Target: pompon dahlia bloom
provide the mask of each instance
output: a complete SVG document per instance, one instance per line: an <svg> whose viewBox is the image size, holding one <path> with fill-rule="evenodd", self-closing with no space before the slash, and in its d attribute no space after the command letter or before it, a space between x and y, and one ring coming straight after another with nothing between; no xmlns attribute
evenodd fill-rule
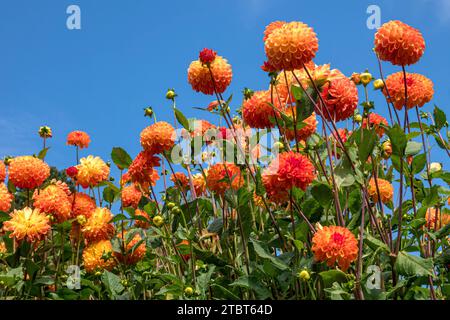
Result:
<svg viewBox="0 0 450 320"><path fill-rule="evenodd" d="M84 188L92 187L97 185L99 183L108 179L110 172L110 168L100 157L96 157L89 155L88 157L80 159L80 163L76 167L78 170L76 181L79 184Z"/></svg>
<svg viewBox="0 0 450 320"><path fill-rule="evenodd" d="M135 212L135 216L145 217L143 218L147 219L147 221L136 219L134 220L134 224L137 228L148 229L150 226L150 222L151 220L148 214L144 210L136 209Z"/></svg>
<svg viewBox="0 0 450 320"><path fill-rule="evenodd" d="M85 247L82 254L84 267L87 273L91 273L102 270L111 270L115 265L115 261L113 257L113 250L111 242L108 240L100 240L100 241L92 243Z"/></svg>
<svg viewBox="0 0 450 320"><path fill-rule="evenodd" d="M374 46L375 51L381 60L388 61L395 65L410 65L415 63L420 59L424 52L425 48L425 41L420 31L400 21L390 21L384 24L380 27L375 35Z"/></svg>
<svg viewBox="0 0 450 320"><path fill-rule="evenodd" d="M217 52L211 49L205 48L201 50L199 54L199 60L204 64L211 64L215 59L217 55Z"/></svg>
<svg viewBox="0 0 450 320"><path fill-rule="evenodd" d="M163 153L165 151L169 151L173 146L175 142L175 129L168 123L163 121L159 121L147 127L141 132L140 137L140 141L142 146L144 150L149 152L153 154Z"/></svg>
<svg viewBox="0 0 450 320"><path fill-rule="evenodd" d="M193 184L196 195L196 196L200 196L204 194L206 191L206 183L205 179L201 173L196 173L198 174L194 174L192 178L193 180Z"/></svg>
<svg viewBox="0 0 450 320"><path fill-rule="evenodd" d="M287 23L286 21L274 21L267 25L264 31L264 35L263 40L265 42L271 33L275 30L281 27Z"/></svg>
<svg viewBox="0 0 450 320"><path fill-rule="evenodd" d="M198 60L192 62L189 67L188 72L188 81L196 92L201 92L208 95L214 94L214 88L219 94L225 91L231 82L232 78L232 69L227 60L220 56L216 56L213 62L209 66L202 64L202 62ZM212 73L214 81L212 80L211 73Z"/></svg>
<svg viewBox="0 0 450 320"><path fill-rule="evenodd" d="M314 133L316 132L317 124L316 115L313 111L312 115L304 120L303 121L304 126L297 126L297 130L295 131L296 135L296 137L295 138L294 130L289 129L285 130L282 127L281 130L285 135L287 139L291 141L297 138L298 141L305 140L309 137ZM296 113L296 109L294 108L295 109L288 108L285 113L288 115L291 115Z"/></svg>
<svg viewBox="0 0 450 320"><path fill-rule="evenodd" d="M333 120L336 121L342 121L352 116L358 105L358 91L354 82L347 78L338 78L333 80L327 85L325 85L321 94L326 106L322 111L324 117L329 121ZM332 117L330 119L329 113ZM324 109L328 109L328 112Z"/></svg>
<svg viewBox="0 0 450 320"><path fill-rule="evenodd" d="M244 184L244 180L242 176L240 168L236 165L232 163L228 162L222 163L217 163L209 167L206 179L206 184L209 189L210 190L220 195L224 195L225 191L230 188L236 190L240 188Z"/></svg>
<svg viewBox="0 0 450 320"><path fill-rule="evenodd" d="M146 253L146 244L144 239L144 241L139 233L135 233L133 237L127 242L127 235L128 231L125 231L123 235L125 239L125 254L123 255L118 252L113 253L117 256L118 260L128 265L132 265L135 264L144 258ZM118 237L122 240L122 233L119 233ZM139 243L140 241L141 243L133 250L133 247Z"/></svg>
<svg viewBox="0 0 450 320"><path fill-rule="evenodd" d="M274 123L269 119L279 117L279 111L275 111L281 109L281 104L274 93L273 100L274 108L270 107L271 99L271 95L270 91L256 91L251 98L244 101L242 108L242 116L247 125L253 128L258 128L262 129L267 128L274 128Z"/></svg>
<svg viewBox="0 0 450 320"><path fill-rule="evenodd" d="M303 64L307 63L313 59L318 49L318 40L316 35L312 28L301 22L289 22L280 27L275 29L270 33L265 41L265 50L268 61L276 70L284 70L289 71L302 68Z"/></svg>
<svg viewBox="0 0 450 320"><path fill-rule="evenodd" d="M3 161L0 161L0 182L4 182L6 177L6 167Z"/></svg>
<svg viewBox="0 0 450 320"><path fill-rule="evenodd" d="M33 203L34 207L47 214L51 214L59 224L69 219L71 214L72 204L66 192L61 188L53 184L46 187L42 190L35 190L33 197Z"/></svg>
<svg viewBox="0 0 450 320"><path fill-rule="evenodd" d="M189 187L189 180L187 176L183 173L181 172L177 172L173 174L172 174L170 178L170 179L174 184L176 187L180 187L180 186L184 189Z"/></svg>
<svg viewBox="0 0 450 320"><path fill-rule="evenodd" d="M363 128L368 128L366 127L374 128L376 132L380 138L384 135L384 128L379 124L382 124L388 127L388 123L386 119L382 116L378 114L374 113L370 113L367 120L367 118L364 118L362 125Z"/></svg>
<svg viewBox="0 0 450 320"><path fill-rule="evenodd" d="M377 183L375 183L375 179L371 178L369 182L368 191L369 195L374 202L377 202L380 196L381 202L385 204L391 202L393 198L393 188L392 184L388 181L380 178L377 179ZM380 194L379 196L378 194L378 190ZM378 185L378 189L377 191L377 184Z"/></svg>
<svg viewBox="0 0 450 320"><path fill-rule="evenodd" d="M75 146L81 149L86 148L88 147L91 141L89 136L86 132L80 131L73 131L68 134L67 139L67 145L70 145Z"/></svg>
<svg viewBox="0 0 450 320"><path fill-rule="evenodd" d="M96 205L95 200L88 195L84 193L77 192L77 193L72 194L69 199L72 205L72 212L71 216L72 218L76 218L79 216L84 216L86 219L90 217L92 213L96 208Z"/></svg>
<svg viewBox="0 0 450 320"><path fill-rule="evenodd" d="M138 188L138 187L133 184L128 186L123 187L121 195L122 199L122 206L125 207L132 207L136 209L142 197L142 193Z"/></svg>
<svg viewBox="0 0 450 320"><path fill-rule="evenodd" d="M330 267L334 266L336 263L344 272L348 269L351 263L355 261L358 255L358 243L356 237L347 228L338 226L325 226L317 231L314 235L312 241L312 252L313 250L315 261L324 262Z"/></svg>
<svg viewBox="0 0 450 320"><path fill-rule="evenodd" d="M93 212L92 210L91 215L83 226L81 230L85 238L88 242L92 242L109 239L113 236L115 230L114 225L110 222L113 216L109 209L105 208L97 207Z"/></svg>
<svg viewBox="0 0 450 320"><path fill-rule="evenodd" d="M281 153L270 164L263 172L263 184L268 185L269 189L274 186L269 185L274 183L276 187L285 191L286 192L295 187L306 190L307 188L315 178L315 168L311 161L306 156L290 151ZM276 180L268 179L269 176L275 176Z"/></svg>
<svg viewBox="0 0 450 320"><path fill-rule="evenodd" d="M436 230L436 231L449 224L450 224L450 214L444 213L439 209L434 208L431 208L427 209L425 217L426 221L426 227L430 230Z"/></svg>
<svg viewBox="0 0 450 320"><path fill-rule="evenodd" d="M40 159L36 158L32 156L21 156L12 159L9 164L9 181L15 186L19 188L32 189L39 187L50 175L50 168L45 162Z"/></svg>
<svg viewBox="0 0 450 320"><path fill-rule="evenodd" d="M154 186L159 177L158 172L153 168L160 165L160 159L151 153L147 151L141 151L132 162L128 169L127 173L123 177L123 183L130 181L136 184L140 184L145 190L150 185Z"/></svg>
<svg viewBox="0 0 450 320"><path fill-rule="evenodd" d="M2 228L6 231L11 231L10 238L15 238L19 241L23 239L31 243L36 242L42 240L46 236L50 229L50 222L46 214L42 212L38 209L34 209L27 207L21 210L15 210L10 214L11 218L9 221L5 221Z"/></svg>
<svg viewBox="0 0 450 320"><path fill-rule="evenodd" d="M409 109L416 106L421 107L432 99L434 94L433 83L430 79L420 74L412 73L406 73L407 95L407 108ZM386 86L383 90L383 93L389 101L393 103L395 108L398 110L404 109L405 99L405 94L404 77L403 72L398 72L388 76L385 81Z"/></svg>
<svg viewBox="0 0 450 320"><path fill-rule="evenodd" d="M11 205L14 198L14 197L8 190L7 186L2 182L0 182L0 211L7 212L11 209Z"/></svg>

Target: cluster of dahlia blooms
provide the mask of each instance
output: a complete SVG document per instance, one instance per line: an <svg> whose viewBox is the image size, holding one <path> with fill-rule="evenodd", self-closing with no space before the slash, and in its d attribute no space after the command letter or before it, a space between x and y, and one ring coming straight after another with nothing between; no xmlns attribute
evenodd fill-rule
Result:
<svg viewBox="0 0 450 320"><path fill-rule="evenodd" d="M439 131L449 126L442 111L437 107L432 115L418 110L433 99L433 82L421 74L406 72L406 67L419 61L425 51L425 42L419 31L399 21L388 22L376 31L374 45L375 58L402 67L398 72L376 80L368 70L348 76L330 64L318 62L319 39L313 28L303 22L274 21L265 28L261 48L267 58L261 67L268 82L255 90L245 88L237 106L230 97L224 97L233 77L230 62L214 50L205 47L188 67L187 80L193 90L215 98L204 109L209 119L187 119L176 104L177 96L174 89L167 90L166 97L173 104L166 119L175 118L174 124L156 120L155 111L149 107L144 109L149 122L134 139L140 147L133 158L123 148L113 147L110 160L86 153L92 138L84 131L73 131L68 134L66 144L74 147L74 164L62 171L52 168L45 161L48 139L54 137L51 128L43 125L39 130L44 149L37 155L6 157L0 164L0 208L1 214L0 273L24 262L23 282L31 278L28 294L46 298L64 294L62 276L66 267L76 265L82 268L82 290L70 292L76 296L89 291L88 298L189 298L262 298L286 299L408 297L429 295L432 299L443 298L448 287L448 236L450 191L434 182L439 178L448 184L450 179L440 163L430 163L429 136L448 152L448 144ZM381 294L365 284L369 267L375 265L383 271ZM376 109L371 95L376 95L385 103ZM53 294L45 293L43 284L51 283ZM418 118L416 123L410 110L415 109ZM43 265L42 270L32 271L35 266Z"/></svg>

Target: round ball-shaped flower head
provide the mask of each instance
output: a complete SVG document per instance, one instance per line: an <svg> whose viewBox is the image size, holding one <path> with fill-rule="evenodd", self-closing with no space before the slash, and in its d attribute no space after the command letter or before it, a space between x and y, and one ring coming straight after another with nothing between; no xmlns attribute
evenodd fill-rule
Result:
<svg viewBox="0 0 450 320"><path fill-rule="evenodd" d="M33 195L33 201L34 207L47 214L51 214L59 224L69 219L71 214L72 204L70 201L69 197L65 192L65 191L56 185L50 185L41 190L36 190Z"/></svg>
<svg viewBox="0 0 450 320"><path fill-rule="evenodd" d="M42 212L38 209L34 209L26 207L21 210L15 210L10 214L11 218L10 220L4 222L3 227L4 231L11 231L10 238L15 238L19 241L25 239L27 242L34 243L41 240L46 236L50 229L50 222L46 214Z"/></svg>
<svg viewBox="0 0 450 320"><path fill-rule="evenodd" d="M78 170L76 181L84 188L93 187L103 181L107 180L109 176L110 172L110 168L100 157L96 157L89 155L88 157L80 159L80 163L76 166Z"/></svg>
<svg viewBox="0 0 450 320"><path fill-rule="evenodd" d="M242 116L244 121L252 128L258 128L262 129L267 128L273 128L275 124L271 120L271 118L279 117L279 112L275 110L280 110L281 106L279 100L274 94L273 99L274 108L270 105L271 101L271 95L270 91L256 91L251 98L244 101L242 108Z"/></svg>
<svg viewBox="0 0 450 320"><path fill-rule="evenodd" d="M227 60L220 56L216 56L214 60L210 65L210 71L207 66L198 60L192 62L188 69L188 81L196 92L201 92L208 95L214 94L214 88L219 94L225 91L231 82L232 78L232 69L230 64L228 64ZM213 78L210 76L212 72Z"/></svg>
<svg viewBox="0 0 450 320"><path fill-rule="evenodd" d="M88 147L91 141L89 136L86 132L80 131L73 131L68 134L67 139L67 145L70 145L75 146L81 149L86 148Z"/></svg>
<svg viewBox="0 0 450 320"><path fill-rule="evenodd" d="M110 222L113 216L109 209L105 208L98 207L93 211L92 211L91 215L83 226L81 230L85 238L88 242L92 242L109 239L113 236L115 230L114 225Z"/></svg>
<svg viewBox="0 0 450 320"><path fill-rule="evenodd" d="M354 82L347 78L338 78L333 80L323 87L323 90L321 94L328 112L324 108L322 111L324 117L329 121L333 120L336 121L341 121L353 116L354 112L358 105L358 91Z"/></svg>
<svg viewBox="0 0 450 320"><path fill-rule="evenodd" d="M222 163L217 163L209 167L206 180L206 184L210 191L217 193L219 195L223 195L227 189L231 189L236 190L240 188L244 184L244 180L241 173L240 169L237 165L227 162Z"/></svg>
<svg viewBox="0 0 450 320"><path fill-rule="evenodd" d="M278 177L279 185L282 188L290 190L295 186L305 191L307 188L315 178L315 168L311 161L306 156L290 151L292 152L284 152L278 155L277 159L273 161L269 166L269 170L277 169L276 173Z"/></svg>
<svg viewBox="0 0 450 320"><path fill-rule="evenodd" d="M154 186L159 177L154 167L160 165L160 159L147 151L141 151L132 162L129 167L128 171L123 178L123 182L131 181L132 182L141 185L144 189L150 185Z"/></svg>
<svg viewBox="0 0 450 320"><path fill-rule="evenodd" d="M4 183L0 183L0 211L7 212L11 209L11 205L14 198L14 196L9 192L7 187Z"/></svg>
<svg viewBox="0 0 450 320"><path fill-rule="evenodd" d="M289 200L289 193L285 190L280 188L279 185L278 176L274 170L270 170L266 169L262 174L262 181L268 197L271 202L278 204L282 204Z"/></svg>
<svg viewBox="0 0 450 320"><path fill-rule="evenodd" d="M380 138L384 135L384 128L379 124L382 124L388 127L388 123L386 119L382 116L378 114L374 113L370 113L368 117L369 118L364 118L362 125L363 128L367 128L367 127L375 129L376 132Z"/></svg>
<svg viewBox="0 0 450 320"><path fill-rule="evenodd" d="M194 189L197 197L203 195L206 191L206 182L204 176L200 173L196 173L198 174L194 174L192 178L193 182Z"/></svg>
<svg viewBox="0 0 450 320"><path fill-rule="evenodd" d="M135 264L144 258L146 253L146 246L145 241L142 241L142 237L139 233L135 233L133 237L129 240L130 236L127 236L128 231L125 231L123 235L125 239L125 255L118 252L113 253L117 256L119 261L128 265L132 265ZM119 233L118 237L122 240L122 233ZM140 241L141 243L136 247L135 247Z"/></svg>
<svg viewBox="0 0 450 320"><path fill-rule="evenodd" d="M151 219L147 212L143 211L145 210L136 209L135 212L135 216L137 216L142 217L146 219L145 221L140 219L135 219L134 222L135 227L144 229L148 229L150 227L150 223Z"/></svg>
<svg viewBox="0 0 450 320"><path fill-rule="evenodd" d="M450 214L445 213L443 212L439 209L434 208L430 208L428 209L427 209L425 217L426 221L426 226L428 230L432 230L436 231L440 229L450 223Z"/></svg>
<svg viewBox="0 0 450 320"><path fill-rule="evenodd" d="M181 172L177 172L173 174L172 174L170 178L170 179L178 189L180 187L183 189L185 189L189 187L189 180L187 176L183 173Z"/></svg>
<svg viewBox="0 0 450 320"><path fill-rule="evenodd" d="M115 261L113 257L112 258L113 252L112 245L109 240L101 240L90 244L84 248L82 256L85 270L89 273L93 273L97 271L106 270L111 270L115 265Z"/></svg>
<svg viewBox="0 0 450 320"><path fill-rule="evenodd" d="M330 267L337 265L344 271L348 269L351 263L355 261L358 255L358 243L356 237L347 228L338 226L325 226L314 234L312 241L312 252L313 250L315 261L324 262Z"/></svg>
<svg viewBox="0 0 450 320"><path fill-rule="evenodd" d="M412 73L406 73L407 95L407 108L409 109L416 106L421 107L432 99L434 94L433 83L430 79L420 74ZM385 81L386 86L382 92L398 111L399 110L403 109L405 104L405 89L403 72L397 72L387 77Z"/></svg>
<svg viewBox="0 0 450 320"><path fill-rule="evenodd" d="M420 59L424 52L425 48L425 41L420 31L400 21L389 21L381 26L375 35L374 47L375 51L381 60L388 61L395 65L408 65L416 63Z"/></svg>
<svg viewBox="0 0 450 320"><path fill-rule="evenodd" d="M122 205L124 208L127 207L132 207L136 209L142 197L142 194L140 190L134 185L131 185L123 187L122 192Z"/></svg>
<svg viewBox="0 0 450 320"><path fill-rule="evenodd" d="M0 182L4 182L6 177L6 167L3 161L0 161Z"/></svg>
<svg viewBox="0 0 450 320"><path fill-rule="evenodd" d="M375 183L375 178L371 178L369 182L368 191L369 195L374 202L378 202L379 196L381 201L381 202L385 204L391 202L393 198L393 188L392 184L388 181L380 178L379 177ZM377 184L378 186L378 191L377 188ZM378 193L379 190L379 195Z"/></svg>
<svg viewBox="0 0 450 320"><path fill-rule="evenodd" d="M274 21L267 25L264 31L264 35L263 40L265 42L271 33L275 30L283 26L288 22L285 21Z"/></svg>
<svg viewBox="0 0 450 320"><path fill-rule="evenodd" d="M84 216L86 219L90 217L92 212L96 209L96 205L95 200L88 195L84 193L81 193L77 192L70 196L69 198L72 205L72 211L71 216L72 218L76 218L79 216Z"/></svg>
<svg viewBox="0 0 450 320"><path fill-rule="evenodd" d="M208 48L205 48L201 50L199 54L199 60L204 64L208 64L212 63L215 59L217 55L217 52L213 50Z"/></svg>
<svg viewBox="0 0 450 320"><path fill-rule="evenodd" d="M145 151L147 151L153 154L163 153L165 151L169 151L173 146L175 142L175 130L168 122L161 121L149 126L142 131L140 136L140 140L141 144Z"/></svg>
<svg viewBox="0 0 450 320"><path fill-rule="evenodd" d="M37 158L30 156L21 156L12 159L9 164L9 181L15 186L19 188L32 189L39 187L50 175L50 167L43 161Z"/></svg>
<svg viewBox="0 0 450 320"><path fill-rule="evenodd" d="M302 140L306 140L309 137L314 133L316 132L317 125L316 114L313 112L311 116L302 121L304 125L305 126L297 126L297 128L294 135L294 130L292 129L283 130L283 128L281 128L285 135L287 139L291 141L297 139L298 141ZM296 113L296 109L288 108L285 113L288 115L294 114ZM295 137L295 133L296 135L298 137Z"/></svg>
<svg viewBox="0 0 450 320"><path fill-rule="evenodd" d="M267 38L265 42L265 50L268 61L276 70L284 70L289 71L302 68L303 66L314 58L318 49L318 40L316 35L312 28L301 22L290 22L272 31Z"/></svg>

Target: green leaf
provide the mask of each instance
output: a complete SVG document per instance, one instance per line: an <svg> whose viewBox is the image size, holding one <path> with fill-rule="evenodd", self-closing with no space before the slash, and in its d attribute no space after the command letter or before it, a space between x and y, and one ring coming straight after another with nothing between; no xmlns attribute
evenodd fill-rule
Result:
<svg viewBox="0 0 450 320"><path fill-rule="evenodd" d="M103 198L106 202L111 203L113 203L115 201L116 195L117 194L115 190L109 187L107 187L103 189Z"/></svg>
<svg viewBox="0 0 450 320"><path fill-rule="evenodd" d="M438 131L445 126L447 121L445 112L439 108L435 105L435 107L433 113L435 124L437 131Z"/></svg>
<svg viewBox="0 0 450 320"><path fill-rule="evenodd" d="M110 223L114 223L120 221L129 219L123 214L117 214L111 219Z"/></svg>
<svg viewBox="0 0 450 320"><path fill-rule="evenodd" d="M328 184L322 183L315 183L311 188L311 193L314 198L323 208L328 209L331 204L333 197L332 191L330 186Z"/></svg>
<svg viewBox="0 0 450 320"><path fill-rule="evenodd" d="M407 156L413 156L419 153L423 146L422 143L421 143L414 141L408 141L407 144L405 152L406 157Z"/></svg>
<svg viewBox="0 0 450 320"><path fill-rule="evenodd" d="M118 295L125 289L123 285L121 283L121 279L116 275L106 270L105 270L101 278L103 283L112 296L110 297L114 297Z"/></svg>
<svg viewBox="0 0 450 320"><path fill-rule="evenodd" d="M37 157L42 160L44 159L49 149L49 147L45 147L47 148L42 149L39 153Z"/></svg>
<svg viewBox="0 0 450 320"><path fill-rule="evenodd" d="M286 270L290 267L281 260L265 251L265 249L261 246L260 242L252 238L250 240L253 245L255 251L257 255L263 259L266 259L270 261L274 266L280 270Z"/></svg>
<svg viewBox="0 0 450 320"><path fill-rule="evenodd" d="M413 158L412 165L412 174L416 174L421 172L424 168L426 164L427 159L426 158L426 154L420 154Z"/></svg>
<svg viewBox="0 0 450 320"><path fill-rule="evenodd" d="M256 294L258 299L259 299L263 300L271 297L271 293L269 289L265 286L261 284L261 280L254 276L241 276L239 279L229 285L230 287L234 287L235 286L247 288L253 290Z"/></svg>
<svg viewBox="0 0 450 320"><path fill-rule="evenodd" d="M327 270L329 271L324 271L319 273L319 274L324 284L324 288L328 288L332 286L334 282L343 283L348 281L347 275L343 272L339 270Z"/></svg>
<svg viewBox="0 0 450 320"><path fill-rule="evenodd" d="M389 247L384 243L378 239L367 233L364 236L364 241L372 250L376 251L377 249L381 249L389 253L390 251Z"/></svg>
<svg viewBox="0 0 450 320"><path fill-rule="evenodd" d="M387 135L389 136L392 146L392 153L402 158L405 154L407 143L407 139L405 134L403 130L400 126L399 124L395 124L391 129L387 130Z"/></svg>
<svg viewBox="0 0 450 320"><path fill-rule="evenodd" d="M356 131L351 135L358 148L359 160L364 163L372 152L377 142L378 136L375 130L364 129L360 129Z"/></svg>
<svg viewBox="0 0 450 320"><path fill-rule="evenodd" d="M426 259L416 256L409 254L401 250L398 255L396 260L395 267L399 274L406 276L432 276L433 274L432 272L433 264L431 259Z"/></svg>
<svg viewBox="0 0 450 320"><path fill-rule="evenodd" d="M179 109L175 108L173 109L177 120L186 130L190 131L189 121L187 119L184 115Z"/></svg>
<svg viewBox="0 0 450 320"><path fill-rule="evenodd" d="M132 159L128 153L122 148L118 147L114 147L112 150L111 154L111 158L118 168L121 170L129 168L132 162Z"/></svg>

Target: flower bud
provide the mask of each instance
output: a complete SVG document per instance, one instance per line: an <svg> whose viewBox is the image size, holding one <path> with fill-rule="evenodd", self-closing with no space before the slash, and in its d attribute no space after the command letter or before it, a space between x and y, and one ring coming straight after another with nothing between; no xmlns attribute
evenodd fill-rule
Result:
<svg viewBox="0 0 450 320"><path fill-rule="evenodd" d="M78 215L77 217L77 221L80 225L84 225L87 221L86 217L83 215Z"/></svg>
<svg viewBox="0 0 450 320"><path fill-rule="evenodd" d="M354 120L356 123L360 123L362 122L362 118L361 114L358 114L354 115Z"/></svg>
<svg viewBox="0 0 450 320"><path fill-rule="evenodd" d="M52 136L52 129L50 127L46 126L41 126L38 132L40 137L43 138L51 138Z"/></svg>
<svg viewBox="0 0 450 320"><path fill-rule="evenodd" d="M193 295L194 291L192 287L186 287L184 290L185 295L188 296L189 296Z"/></svg>
<svg viewBox="0 0 450 320"><path fill-rule="evenodd" d="M387 140L383 142L382 147L382 156L384 159L388 159L391 156L392 152L392 145L390 141L391 140Z"/></svg>
<svg viewBox="0 0 450 320"><path fill-rule="evenodd" d="M282 151L284 148L284 144L280 141L278 141L274 143L273 147L276 148L280 151Z"/></svg>
<svg viewBox="0 0 450 320"><path fill-rule="evenodd" d="M310 275L308 271L306 270L302 270L302 271L298 273L298 277L302 280L304 281L308 281L310 279Z"/></svg>
<svg viewBox="0 0 450 320"><path fill-rule="evenodd" d="M153 115L153 111L152 107L146 107L148 108L144 108L144 116L147 117L152 117Z"/></svg>
<svg viewBox="0 0 450 320"><path fill-rule="evenodd" d="M72 178L76 177L78 173L78 168L74 166L67 168L66 171L67 176L71 177Z"/></svg>
<svg viewBox="0 0 450 320"><path fill-rule="evenodd" d="M176 204L172 202L168 202L170 203L167 203L167 207L169 210L173 209L176 205Z"/></svg>
<svg viewBox="0 0 450 320"><path fill-rule="evenodd" d="M382 79L376 79L373 83L374 89L376 90L380 90L384 88L384 83Z"/></svg>
<svg viewBox="0 0 450 320"><path fill-rule="evenodd" d="M430 173L434 173L438 172L442 170L442 166L441 163L435 162L434 162L430 164Z"/></svg>
<svg viewBox="0 0 450 320"><path fill-rule="evenodd" d="M372 75L368 72L367 71L365 72L360 74L360 79L362 84L365 86L371 82L373 78L372 79Z"/></svg>
<svg viewBox="0 0 450 320"><path fill-rule="evenodd" d="M174 99L177 95L174 90L175 89L168 89L166 93L166 99L170 100L174 100Z"/></svg>
<svg viewBox="0 0 450 320"><path fill-rule="evenodd" d="M153 224L157 227L158 227L162 226L164 222L164 218L161 216L160 215L156 215L153 219Z"/></svg>
<svg viewBox="0 0 450 320"><path fill-rule="evenodd" d="M358 73L353 73L350 78L353 82L357 85L361 84L360 74Z"/></svg>

